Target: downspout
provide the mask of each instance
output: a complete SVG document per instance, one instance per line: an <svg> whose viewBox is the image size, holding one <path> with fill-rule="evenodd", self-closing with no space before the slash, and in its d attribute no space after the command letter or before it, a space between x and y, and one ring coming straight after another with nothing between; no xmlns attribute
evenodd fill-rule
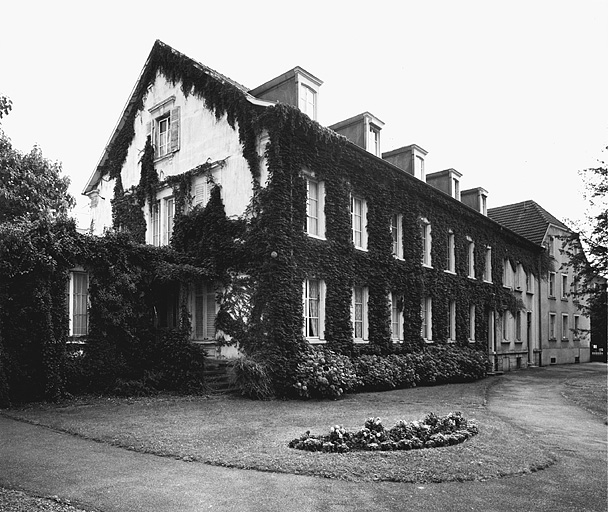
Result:
<svg viewBox="0 0 608 512"><path fill-rule="evenodd" d="M537 295L538 303L538 343L539 363L539 367L542 367L542 329L543 313L542 309L541 288L542 277L541 274L541 265L539 259L538 264L538 276L539 274Z"/></svg>

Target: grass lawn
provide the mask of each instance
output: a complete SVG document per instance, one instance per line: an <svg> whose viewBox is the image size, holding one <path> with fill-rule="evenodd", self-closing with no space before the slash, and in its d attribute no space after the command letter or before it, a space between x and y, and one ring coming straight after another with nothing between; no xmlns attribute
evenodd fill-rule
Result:
<svg viewBox="0 0 608 512"><path fill-rule="evenodd" d="M88 438L138 451L223 466L310 475L354 481L379 481L430 482L485 479L534 471L550 465L555 459L538 440L495 417L484 407L487 388L497 382L497 377L472 383L349 395L337 401L254 401L234 396L186 397L165 396L131 399L81 398L58 404L39 404L4 412L11 416ZM452 411L461 411L466 418L477 423L480 433L459 445L433 449L387 452L354 452L346 454L307 452L288 448L288 442L308 430L315 434L327 434L331 425L340 424L350 430L359 430L368 417L380 417L387 428L399 421L421 419L430 412L444 415Z"/></svg>

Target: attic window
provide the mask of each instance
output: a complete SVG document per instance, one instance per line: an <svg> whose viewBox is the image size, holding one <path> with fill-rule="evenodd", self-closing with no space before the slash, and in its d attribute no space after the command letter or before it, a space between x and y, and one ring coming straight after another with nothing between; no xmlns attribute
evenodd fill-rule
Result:
<svg viewBox="0 0 608 512"><path fill-rule="evenodd" d="M366 149L373 154L379 157L381 156L380 151L380 128L370 123L369 125L368 140Z"/></svg>
<svg viewBox="0 0 608 512"><path fill-rule="evenodd" d="M316 120L316 92L310 87L301 83L300 82L299 91L299 109L304 113L308 115L311 119Z"/></svg>
<svg viewBox="0 0 608 512"><path fill-rule="evenodd" d="M165 157L179 150L180 107L174 107L175 97L173 96L149 109L152 118L148 125L148 133L151 137L155 152L155 158L157 159Z"/></svg>

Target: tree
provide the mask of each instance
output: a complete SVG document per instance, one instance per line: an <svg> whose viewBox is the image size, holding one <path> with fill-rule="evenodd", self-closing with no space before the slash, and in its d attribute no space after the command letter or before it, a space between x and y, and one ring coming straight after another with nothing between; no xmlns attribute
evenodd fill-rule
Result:
<svg viewBox="0 0 608 512"><path fill-rule="evenodd" d="M43 217L49 217L66 216L68 212L75 204L75 200L68 192L70 181L67 176L61 176L62 169L60 162L52 162L44 157L39 147L35 146L29 153L23 153L13 147L11 141L0 127L0 223L18 219L27 219L32 220ZM8 114L11 108L11 101L7 98L0 95L0 119Z"/></svg>

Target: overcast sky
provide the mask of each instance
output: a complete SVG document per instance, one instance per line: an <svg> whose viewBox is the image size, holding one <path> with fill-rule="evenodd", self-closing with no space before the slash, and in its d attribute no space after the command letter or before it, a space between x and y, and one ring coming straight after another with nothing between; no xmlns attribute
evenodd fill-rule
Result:
<svg viewBox="0 0 608 512"><path fill-rule="evenodd" d="M0 33L0 93L11 97L14 109L1 124L15 147L25 152L37 143L47 158L61 161L82 211L88 203L80 194L98 161L155 40L159 39L251 89L298 65L322 80L319 105L319 122L327 126L367 110L386 123L381 135L383 152L414 143L427 150L427 173L452 167L462 173L461 189L481 186L489 191L488 207L533 199L560 219L582 220L585 208L578 170L597 165L608 142L608 0L518 0L316 1L297 2L183 1L30 2L22 0L3 5Z"/></svg>

